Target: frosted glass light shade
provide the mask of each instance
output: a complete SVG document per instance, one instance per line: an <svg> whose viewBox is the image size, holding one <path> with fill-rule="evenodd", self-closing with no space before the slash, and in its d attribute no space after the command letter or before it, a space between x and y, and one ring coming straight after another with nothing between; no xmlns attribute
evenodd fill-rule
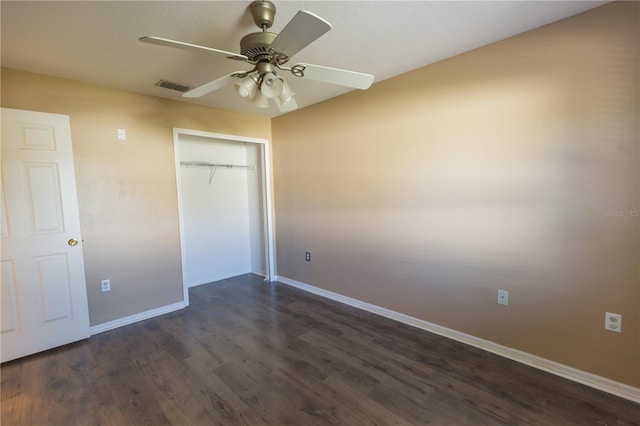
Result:
<svg viewBox="0 0 640 426"><path fill-rule="evenodd" d="M279 94L279 98L281 105L283 105L291 100L292 100L295 95L295 94L290 88L286 82L282 77L279 77L279 81L280 79L282 83L282 90L280 96Z"/></svg>
<svg viewBox="0 0 640 426"><path fill-rule="evenodd" d="M256 91L255 96L252 101L255 106L262 108L268 108L269 106L268 98L260 91Z"/></svg>
<svg viewBox="0 0 640 426"><path fill-rule="evenodd" d="M273 73L266 73L263 77L262 83L260 89L263 95L270 99L280 96L282 92L283 88L283 84L281 80Z"/></svg>
<svg viewBox="0 0 640 426"><path fill-rule="evenodd" d="M241 81L234 85L237 92L241 97L249 100L253 99L257 89L257 84L253 77L246 77Z"/></svg>

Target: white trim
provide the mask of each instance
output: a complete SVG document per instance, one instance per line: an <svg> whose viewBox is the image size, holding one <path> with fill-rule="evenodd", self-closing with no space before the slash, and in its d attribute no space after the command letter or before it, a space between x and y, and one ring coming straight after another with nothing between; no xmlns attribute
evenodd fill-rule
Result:
<svg viewBox="0 0 640 426"><path fill-rule="evenodd" d="M265 271L263 270L259 270L255 269L257 270L252 270L251 273L252 274L260 276L266 279L267 275Z"/></svg>
<svg viewBox="0 0 640 426"><path fill-rule="evenodd" d="M273 182L271 152L271 146L268 141L262 145L263 173L263 187L264 203L265 231L266 265L266 273L263 275L267 281L275 281L277 276L276 267L275 235L274 220L273 195Z"/></svg>
<svg viewBox="0 0 640 426"><path fill-rule="evenodd" d="M216 279L204 281L203 282L189 283L184 286L188 289L196 287L203 285L209 284L213 282L223 280L236 275L232 275L228 277L226 277L216 278Z"/></svg>
<svg viewBox="0 0 640 426"><path fill-rule="evenodd" d="M243 275L248 274L254 274L262 277L266 277L266 273L264 271L252 270L246 272L234 273L230 275L226 275L212 278L213 279L201 282L193 283L188 286L189 290L191 288L213 283L214 282L226 280Z"/></svg>
<svg viewBox="0 0 640 426"><path fill-rule="evenodd" d="M260 275L264 276L267 281L276 281L275 262L275 242L274 237L273 202L270 141L266 139L224 134L180 128L173 128L174 156L176 175L180 239L182 266L183 298L185 307L189 305L189 296L188 289L194 286L188 286L186 279L184 229L181 194L179 140L180 135L195 136L214 139L219 139L234 142L256 143L262 145L261 154L263 178L263 202L265 237L265 263L266 273Z"/></svg>
<svg viewBox="0 0 640 426"><path fill-rule="evenodd" d="M182 210L181 181L181 168L179 150L179 141L180 129L173 128L174 152L175 172L179 222L179 230L181 253L182 287L183 285L183 300L185 307L190 304L188 289L191 287L187 284L185 262L184 258L186 251L183 235L184 235L184 224L182 219L183 215Z"/></svg>
<svg viewBox="0 0 640 426"><path fill-rule="evenodd" d="M277 281L296 288L379 315L473 346L512 360L588 386L632 401L640 403L640 389L552 361L521 351L432 323L359 300L278 275Z"/></svg>
<svg viewBox="0 0 640 426"><path fill-rule="evenodd" d="M100 324L90 327L90 335L94 335L128 325L141 321L162 315L185 308L187 306L183 301L164 306L115 320Z"/></svg>

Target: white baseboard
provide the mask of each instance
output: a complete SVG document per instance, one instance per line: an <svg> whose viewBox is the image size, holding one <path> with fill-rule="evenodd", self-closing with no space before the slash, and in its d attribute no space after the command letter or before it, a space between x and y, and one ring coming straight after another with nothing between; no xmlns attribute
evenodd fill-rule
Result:
<svg viewBox="0 0 640 426"><path fill-rule="evenodd" d="M252 270L251 273L255 275L262 276L264 279L266 276L266 271L262 270L259 270L255 269L257 270Z"/></svg>
<svg viewBox="0 0 640 426"><path fill-rule="evenodd" d="M277 276L277 281L290 286L318 295L376 314L470 345L521 363L553 374L623 398L640 403L640 389L552 361L521 351L435 324L346 296L281 276Z"/></svg>
<svg viewBox="0 0 640 426"><path fill-rule="evenodd" d="M237 277L241 275L249 274L253 274L261 276L266 278L266 272L259 270L253 270L252 270L222 275L210 278L206 280L190 283L188 283L186 287L189 288L195 287L207 284L214 282L225 280Z"/></svg>
<svg viewBox="0 0 640 426"><path fill-rule="evenodd" d="M90 334L93 335L108 331L114 329L158 316L182 309L186 306L184 302L178 302L173 304L164 306L129 316L90 327Z"/></svg>

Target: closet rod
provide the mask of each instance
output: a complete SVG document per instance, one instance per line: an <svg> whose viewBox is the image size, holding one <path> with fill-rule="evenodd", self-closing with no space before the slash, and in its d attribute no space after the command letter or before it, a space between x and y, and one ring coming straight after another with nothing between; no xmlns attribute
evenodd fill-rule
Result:
<svg viewBox="0 0 640 426"><path fill-rule="evenodd" d="M193 166L202 166L213 167L236 168L240 168L244 169L255 170L256 166L245 165L223 164L212 163L200 161L181 161L180 165Z"/></svg>

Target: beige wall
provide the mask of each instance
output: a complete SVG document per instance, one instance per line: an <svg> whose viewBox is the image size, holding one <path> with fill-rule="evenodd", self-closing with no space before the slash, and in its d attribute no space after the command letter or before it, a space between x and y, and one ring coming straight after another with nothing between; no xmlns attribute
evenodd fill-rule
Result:
<svg viewBox="0 0 640 426"><path fill-rule="evenodd" d="M355 92L272 120L278 271L280 275L381 306L630 385L640 386L640 320L639 131L639 2L614 3L377 84L366 92ZM605 311L623 314L623 334L604 330ZM496 289L510 290L510 306L496 304ZM312 252L312 262L304 262L304 251Z"/></svg>
<svg viewBox="0 0 640 426"><path fill-rule="evenodd" d="M95 325L182 301L182 285L176 185L172 128L176 127L270 139L270 123L269 119L201 107L194 105L7 69L2 69L2 106L13 108L64 114L70 115L84 251L91 325ZM100 293L100 279L111 278L112 290L108 293ZM127 141L117 141L116 128L126 128Z"/></svg>
<svg viewBox="0 0 640 426"><path fill-rule="evenodd" d="M638 2L614 3L569 19L379 83L366 92L357 92L272 120L217 110L3 68L1 106L66 114L71 118L91 318L95 325L179 301L182 296L172 126L264 138L273 137L278 274L388 308L628 384L640 387L640 223L635 213L640 209L639 169ZM623 334L603 331L604 311L623 314ZM504 308L495 303L497 287L510 290L510 305ZM99 293L99 280L110 277L113 289L110 293ZM116 128L126 128L128 141L117 141ZM304 262L304 251L312 251L312 263Z"/></svg>

